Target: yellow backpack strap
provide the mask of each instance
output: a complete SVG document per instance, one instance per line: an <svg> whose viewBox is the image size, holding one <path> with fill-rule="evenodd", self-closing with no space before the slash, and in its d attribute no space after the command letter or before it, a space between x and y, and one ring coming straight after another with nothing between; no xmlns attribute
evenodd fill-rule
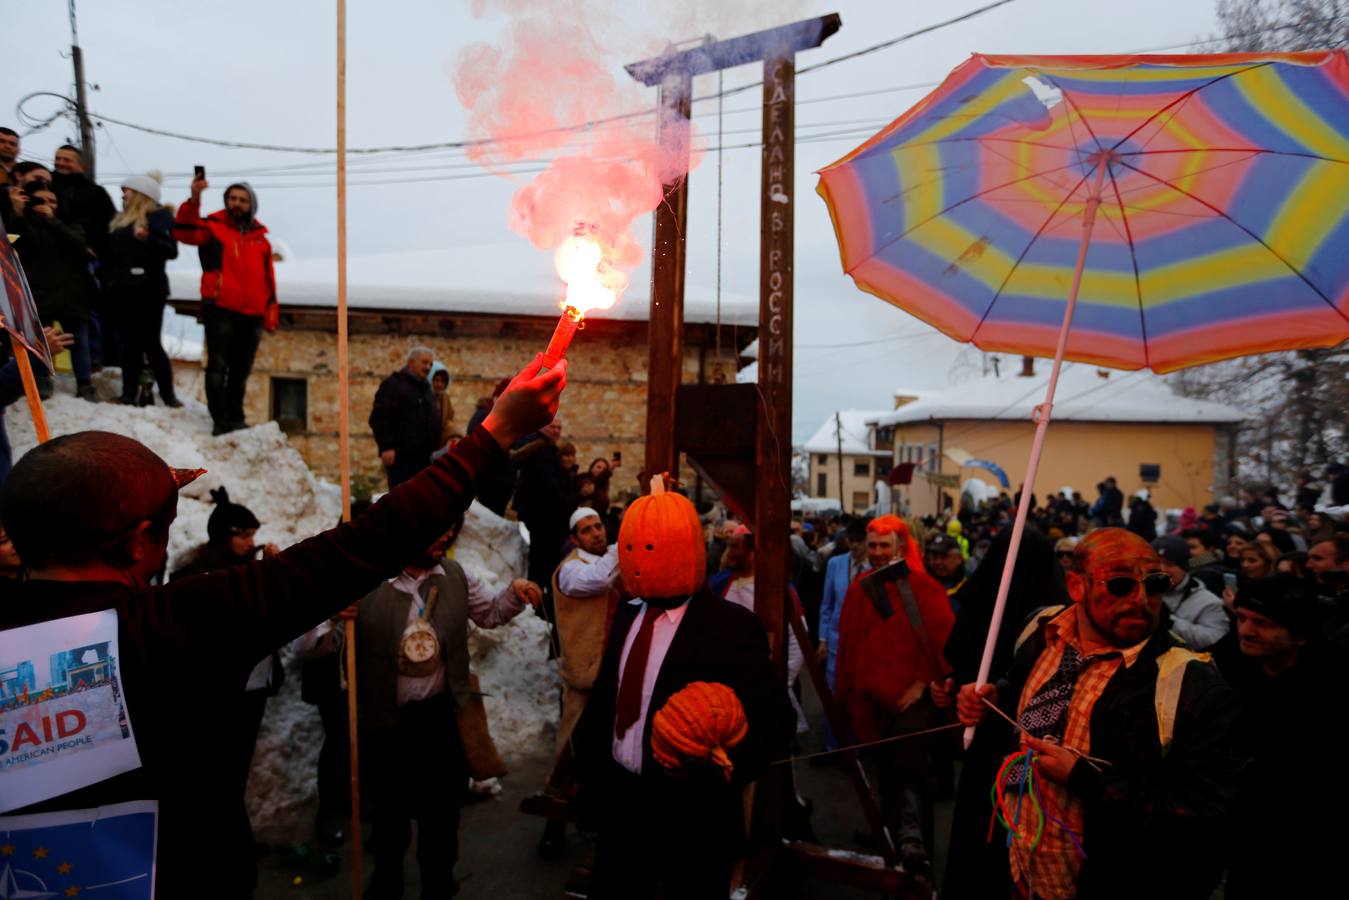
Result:
<svg viewBox="0 0 1349 900"><path fill-rule="evenodd" d="M1211 664L1211 654L1195 652L1181 647L1172 647L1157 659L1158 673L1154 698L1155 710L1163 756L1169 751L1174 733L1178 707L1186 668L1192 662Z"/></svg>
<svg viewBox="0 0 1349 900"><path fill-rule="evenodd" d="M1066 609L1067 605L1051 605L1034 613L1024 627L1014 645L1014 654L1018 652L1026 641L1036 632L1042 622L1058 615Z"/></svg>

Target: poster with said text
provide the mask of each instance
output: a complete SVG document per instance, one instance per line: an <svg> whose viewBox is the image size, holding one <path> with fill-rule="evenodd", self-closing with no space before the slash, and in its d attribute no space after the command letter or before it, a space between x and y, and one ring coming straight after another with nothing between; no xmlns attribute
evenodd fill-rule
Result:
<svg viewBox="0 0 1349 900"><path fill-rule="evenodd" d="M106 610L0 631L0 812L16 809L93 784L141 766L127 711L119 668L116 611Z"/></svg>

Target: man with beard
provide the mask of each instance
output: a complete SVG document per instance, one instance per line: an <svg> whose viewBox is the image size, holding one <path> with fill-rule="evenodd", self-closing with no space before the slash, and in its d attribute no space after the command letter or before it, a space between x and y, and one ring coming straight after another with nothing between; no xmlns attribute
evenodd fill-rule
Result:
<svg viewBox="0 0 1349 900"><path fill-rule="evenodd" d="M204 177L193 179L190 199L178 208L175 221L175 235L180 242L198 246L202 269L201 292L207 354L206 395L216 435L246 427L243 406L246 387L267 315L277 301L272 250L265 227L255 219L258 206L256 194L248 183L232 183L224 193L225 208L202 218L200 197L209 184Z"/></svg>
<svg viewBox="0 0 1349 900"><path fill-rule="evenodd" d="M867 554L872 571L902 559L908 570L868 591L867 572L852 583L845 597L840 621L835 693L857 741L868 743L927 729L933 725L933 707L928 692L929 683L943 680L951 669L940 656L955 620L946 591L924 570L922 553L904 521L893 515L879 516L868 525ZM871 751L878 768L882 814L906 868L922 875L930 874L934 829L930 747L927 740L910 739L890 743Z"/></svg>
<svg viewBox="0 0 1349 900"><path fill-rule="evenodd" d="M518 578L493 597L474 576L444 556L457 537L463 523L462 512L444 535L396 577L384 583L359 602L356 624L358 714L359 742L374 804L375 869L365 896L368 900L394 900L403 896L403 859L411 840L411 819L417 819L417 853L423 898L447 898L458 892L453 873L458 854L459 811L470 774L455 714L473 700L469 668L468 621L488 630L506 624L529 604L537 605L542 596L539 586ZM410 771L410 751L418 761Z"/></svg>
<svg viewBox="0 0 1349 900"><path fill-rule="evenodd" d="M267 653L341 611L402 569L463 513L482 474L506 463L506 447L550 421L565 381L566 362L541 376L541 354L515 379L483 424L442 458L349 523L296 544L266 559L152 586L166 562L170 527L177 515L179 486L201 473L172 471L163 460L135 440L98 431L61 435L27 452L0 488L0 516L22 562L26 579L7 587L0 608L0 631L35 627L72 629L90 613L115 620L119 646L117 664L136 757L108 773L65 770L52 774L34 800L5 811L15 815L92 810L137 800L158 804L155 890L158 897L250 897L256 876L253 858L227 852L244 805L233 778L234 744L216 738L222 726L218 713L232 705L250 669Z"/></svg>
<svg viewBox="0 0 1349 900"><path fill-rule="evenodd" d="M1162 598L1172 583L1151 545L1120 527L1090 532L1077 546L1066 581L1073 604L1040 612L1026 629L1008 673L995 684L963 686L956 702L961 723L994 730L1012 753L1019 745L1034 752L1035 779L1043 794L1042 807L1055 813L1040 820L1030 811L1019 822L1010 849L1011 880L1020 894L1049 899L1142 897L1207 898L1217 884L1223 860L1222 830L1243 766L1234 745L1237 698L1205 656L1186 651L1169 632ZM1017 738L1002 717L990 714L986 700L1020 723ZM1023 769L1015 767L1003 777L1016 791ZM1163 852L1140 854L1142 840Z"/></svg>

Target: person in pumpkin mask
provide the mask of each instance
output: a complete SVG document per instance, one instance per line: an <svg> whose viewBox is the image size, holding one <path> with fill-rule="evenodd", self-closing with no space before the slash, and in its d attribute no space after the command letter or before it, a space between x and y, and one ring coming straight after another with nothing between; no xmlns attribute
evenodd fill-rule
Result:
<svg viewBox="0 0 1349 900"><path fill-rule="evenodd" d="M651 493L630 504L619 532L618 551L624 589L635 598L617 608L593 691L574 738L583 817L599 826L590 895L593 900L651 898L661 889L666 900L727 896L734 863L744 847L743 791L771 762L785 754L795 718L773 666L764 629L754 613L711 596L706 587L706 551L696 510L686 498L666 491L658 476Z"/></svg>
<svg viewBox="0 0 1349 900"><path fill-rule="evenodd" d="M411 840L411 819L418 819L418 858L423 898L448 898L458 891L452 874L458 855L457 829L470 771L456 721L456 711L472 701L469 667L468 620L485 629L503 626L529 605L537 605L542 595L537 584L516 578L494 597L473 575L445 556L463 526L462 512L449 530L420 558L360 601L356 621L358 724L363 769L374 803L374 872L365 896L369 900L403 897L403 858ZM408 777L406 766L409 747L429 764L418 766L418 777ZM305 637L321 640L325 622Z"/></svg>

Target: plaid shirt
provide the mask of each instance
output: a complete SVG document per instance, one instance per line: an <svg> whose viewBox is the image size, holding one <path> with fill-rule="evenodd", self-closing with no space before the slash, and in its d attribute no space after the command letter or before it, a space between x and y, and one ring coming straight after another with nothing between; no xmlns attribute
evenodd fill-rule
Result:
<svg viewBox="0 0 1349 900"><path fill-rule="evenodd" d="M1041 841L1032 856L1029 847L1037 827L1028 805L1023 807L1024 838L1013 842L1010 852L1012 875L1019 883L1033 891L1034 896L1048 900L1066 900L1077 895L1076 880L1082 862L1073 842L1062 826L1047 819ZM1108 683L1121 666L1133 666L1147 639L1124 650L1108 650L1084 656L1083 666L1074 687L1062 744L1086 754L1090 754L1090 730L1092 711ZM1080 651L1077 629L1078 606L1074 604L1045 625L1045 647L1035 664L1019 698L1018 717L1040 689L1058 670L1065 645L1070 643ZM1042 797L1051 810L1080 840L1083 829L1083 809L1081 801L1069 794L1064 786L1045 780L1040 782Z"/></svg>

